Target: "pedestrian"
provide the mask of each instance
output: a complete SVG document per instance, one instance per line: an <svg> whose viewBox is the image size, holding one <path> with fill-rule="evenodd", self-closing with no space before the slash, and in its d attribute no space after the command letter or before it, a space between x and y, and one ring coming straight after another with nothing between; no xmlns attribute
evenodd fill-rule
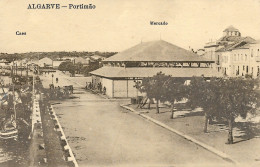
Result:
<svg viewBox="0 0 260 167"><path fill-rule="evenodd" d="M58 78L56 78L56 83L58 83Z"/></svg>
<svg viewBox="0 0 260 167"><path fill-rule="evenodd" d="M106 93L106 87L104 85L103 92L104 96Z"/></svg>
<svg viewBox="0 0 260 167"><path fill-rule="evenodd" d="M100 89L100 83L98 83L97 86L98 92Z"/></svg>
<svg viewBox="0 0 260 167"><path fill-rule="evenodd" d="M86 84L85 89L87 90L89 86L87 81Z"/></svg>
<svg viewBox="0 0 260 167"><path fill-rule="evenodd" d="M100 84L99 88L99 92L102 93L102 85L100 81L99 85Z"/></svg>

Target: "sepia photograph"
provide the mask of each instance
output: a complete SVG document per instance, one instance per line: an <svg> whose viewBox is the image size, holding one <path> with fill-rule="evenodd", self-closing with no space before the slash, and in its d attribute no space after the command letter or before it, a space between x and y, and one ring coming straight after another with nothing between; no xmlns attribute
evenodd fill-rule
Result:
<svg viewBox="0 0 260 167"><path fill-rule="evenodd" d="M11 0L0 0L0 167L238 167L260 167L260 0Z"/></svg>

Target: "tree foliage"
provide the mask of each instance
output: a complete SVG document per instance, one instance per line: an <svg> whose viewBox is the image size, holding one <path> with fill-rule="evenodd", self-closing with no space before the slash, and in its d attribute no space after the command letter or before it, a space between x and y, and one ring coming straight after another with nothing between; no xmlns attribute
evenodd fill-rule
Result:
<svg viewBox="0 0 260 167"><path fill-rule="evenodd" d="M163 88L161 101L165 102L166 101L171 103L171 119L173 119L174 115L174 108L175 102L181 101L184 97L186 97L187 86L185 84L185 79L183 78L176 78L169 76L167 80L164 84Z"/></svg>
<svg viewBox="0 0 260 167"><path fill-rule="evenodd" d="M216 118L216 120L224 120L228 122L229 129L228 136L228 143L231 144L233 143L233 137L232 132L233 128L233 124L236 117L240 116L244 118L246 117L248 113L254 113L259 105L259 93L257 93L256 88L259 88L259 79L255 80L251 78L214 78L214 77L207 81L204 77L193 77L190 82L189 86L185 85L185 79L181 78L176 78L160 73L155 74L155 76L143 79L142 82L136 82L136 88L141 92L145 92L149 99L155 99L156 103L157 113L159 113L159 109L158 104L159 100L162 102L166 102L166 101L171 103L171 109L172 113L171 118L173 118L174 108L175 102L187 97L188 101L187 104L193 108L202 107L205 115L205 121L204 132L207 132L207 124L212 118Z"/></svg>
<svg viewBox="0 0 260 167"><path fill-rule="evenodd" d="M231 144L233 143L233 138L232 131L234 120L237 116L241 116L241 117L245 118L248 112L253 113L256 111L256 107L258 106L259 96L256 92L255 89L258 85L256 81L251 78L243 79L245 78L212 78L209 82L205 80L201 76L196 78L192 78L189 88L189 104L194 107L202 107L205 113L205 126L204 130L206 133L207 122L210 117L214 117L228 121L229 125L229 130L228 143Z"/></svg>
<svg viewBox="0 0 260 167"><path fill-rule="evenodd" d="M255 88L258 87L258 83L254 80L250 78L246 79L240 78L231 78L229 79L222 79L220 82L220 89L219 87L220 93L220 115L226 119L227 119L229 125L228 144L232 144L233 142L233 136L232 132L234 120L238 116L245 118L249 112L254 114L256 110L259 105L259 95L256 93Z"/></svg>
<svg viewBox="0 0 260 167"><path fill-rule="evenodd" d="M76 70L76 66L71 62L63 62L59 65L58 70L63 71L68 71L73 75L74 75Z"/></svg>
<svg viewBox="0 0 260 167"><path fill-rule="evenodd" d="M151 77L143 78L142 82L137 82L136 85L137 89L141 92L145 92L147 97L147 98L151 99L155 99L156 101L156 110L158 114L159 112L159 100L162 99L163 95L164 87L166 83L169 80L170 76L167 76L161 72L160 72L155 75L156 76Z"/></svg>
<svg viewBox="0 0 260 167"><path fill-rule="evenodd" d="M171 103L172 105L172 114L171 118L173 118L173 109L175 101L179 101L180 100L184 97L185 93L185 88L184 84L185 80L181 78L174 78L168 75L166 75L160 72L155 75L155 76L143 79L142 82L138 82L136 85L137 89L141 92L145 92L147 97L150 99L155 99L156 101L156 109L158 114L159 112L159 101L163 102L167 101Z"/></svg>

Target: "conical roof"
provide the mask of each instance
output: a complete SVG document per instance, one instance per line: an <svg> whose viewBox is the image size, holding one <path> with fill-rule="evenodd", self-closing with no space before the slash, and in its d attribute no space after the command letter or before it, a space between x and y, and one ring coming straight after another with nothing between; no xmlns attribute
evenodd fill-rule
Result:
<svg viewBox="0 0 260 167"><path fill-rule="evenodd" d="M141 43L135 46L117 54L106 59L103 61L107 62L111 61L112 62L118 61L122 62L133 61L151 61L153 62L158 61L156 62L163 61L169 61L192 62L210 62L210 60L204 58L199 56L191 51L189 51L177 46L162 40L158 40L158 41L147 42Z"/></svg>

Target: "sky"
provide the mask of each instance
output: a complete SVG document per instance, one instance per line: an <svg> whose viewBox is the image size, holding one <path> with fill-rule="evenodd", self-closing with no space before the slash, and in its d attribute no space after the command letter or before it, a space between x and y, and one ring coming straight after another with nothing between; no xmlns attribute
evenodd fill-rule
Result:
<svg viewBox="0 0 260 167"><path fill-rule="evenodd" d="M47 51L114 51L119 52L138 44L142 42L157 40L161 39L186 49L190 47L196 49L203 48L206 42L220 38L223 34L223 30L231 25L240 30L242 36L250 36L256 39L260 39L260 0L130 0L29 0L0 0L0 53L42 52ZM28 5L34 3L38 4L55 3L60 3L61 5L76 4L92 4L96 5L96 9L92 10L71 10L67 9L57 10L27 10ZM167 26L150 25L150 21L164 21L169 22ZM20 36L16 35L16 31L26 32L27 36Z"/></svg>

